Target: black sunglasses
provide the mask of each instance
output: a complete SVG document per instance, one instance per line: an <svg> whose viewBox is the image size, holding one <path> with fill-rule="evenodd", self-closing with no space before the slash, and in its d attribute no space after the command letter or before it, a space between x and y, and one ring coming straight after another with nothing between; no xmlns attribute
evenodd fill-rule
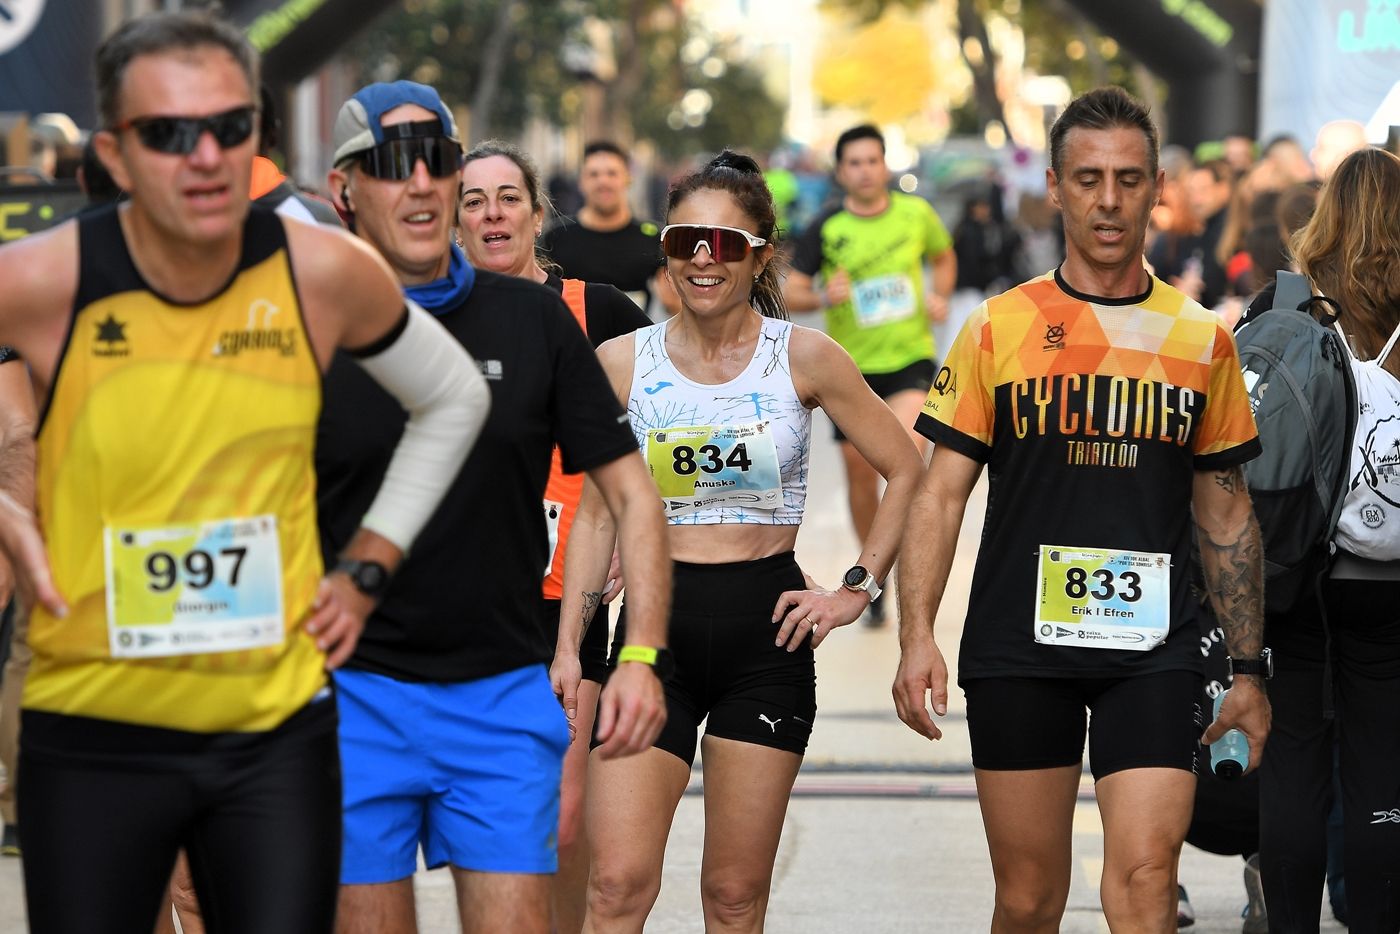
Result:
<svg viewBox="0 0 1400 934"><path fill-rule="evenodd" d="M432 177L441 178L453 176L460 170L463 150L460 144L444 137L416 137L410 138L389 140L357 155L362 169L370 176L386 180L406 180L412 177L416 163L421 159Z"/></svg>
<svg viewBox="0 0 1400 934"><path fill-rule="evenodd" d="M249 139L256 124L258 108L252 105L246 105L220 113L203 117L152 116L132 118L114 125L109 129L116 134L132 128L143 146L153 151L170 154L189 155L205 132L211 133L220 147L226 149L239 145Z"/></svg>
<svg viewBox="0 0 1400 934"><path fill-rule="evenodd" d="M412 177L416 163L421 159L432 177L445 178L456 174L462 169L463 150L461 144L447 136L439 119L390 125L381 129L385 141L356 155L363 170L370 176L381 179L402 181Z"/></svg>

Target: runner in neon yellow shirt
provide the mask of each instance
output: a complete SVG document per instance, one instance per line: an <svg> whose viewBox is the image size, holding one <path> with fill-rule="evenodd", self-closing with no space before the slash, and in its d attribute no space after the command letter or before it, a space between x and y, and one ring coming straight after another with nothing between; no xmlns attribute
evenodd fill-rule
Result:
<svg viewBox="0 0 1400 934"><path fill-rule="evenodd" d="M911 430L934 377L935 346L929 324L945 319L956 279L956 258L948 230L925 200L890 190L883 135L874 126L862 125L846 130L835 143L836 179L846 193L841 205L817 217L798 241L783 294L792 311L825 309L828 334L849 352L869 384L911 432L922 453L926 442ZM851 514L857 535L864 544L879 500L878 475L837 430L846 471ZM872 603L867 624L880 625L885 617L881 602ZM931 282L925 275L925 260L932 265Z"/></svg>

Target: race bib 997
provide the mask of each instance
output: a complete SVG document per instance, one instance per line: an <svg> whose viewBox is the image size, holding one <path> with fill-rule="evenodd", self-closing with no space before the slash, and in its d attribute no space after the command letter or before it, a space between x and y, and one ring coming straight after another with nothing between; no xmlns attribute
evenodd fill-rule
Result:
<svg viewBox="0 0 1400 934"><path fill-rule="evenodd" d="M106 527L104 551L110 653L115 658L158 657L232 651L279 645L284 637L282 568L276 516L269 515L181 525L150 527Z"/></svg>

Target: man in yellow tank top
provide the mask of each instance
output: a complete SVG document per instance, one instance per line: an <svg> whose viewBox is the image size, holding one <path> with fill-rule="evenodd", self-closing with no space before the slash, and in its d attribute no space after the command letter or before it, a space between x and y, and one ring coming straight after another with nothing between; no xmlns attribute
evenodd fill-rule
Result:
<svg viewBox="0 0 1400 934"><path fill-rule="evenodd" d="M471 447L490 405L482 378L462 347L402 295L378 255L339 231L284 221L247 201L252 160L257 148L257 59L239 31L204 14L164 14L126 22L98 50L99 157L130 200L0 250L0 338L25 358L41 411L36 441L0 448L0 546L14 563L34 657L22 704L19 801L29 922L34 932L150 931L178 848L185 848L210 930L307 932L333 928L340 829L336 712L326 674L350 656L374 600L370 580L392 573ZM345 349L412 414L377 497L329 575L321 564L312 462L323 372L337 348Z"/></svg>

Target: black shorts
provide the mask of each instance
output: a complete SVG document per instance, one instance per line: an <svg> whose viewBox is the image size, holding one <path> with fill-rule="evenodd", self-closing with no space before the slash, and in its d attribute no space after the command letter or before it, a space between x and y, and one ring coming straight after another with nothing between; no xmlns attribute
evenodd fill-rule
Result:
<svg viewBox="0 0 1400 934"><path fill-rule="evenodd" d="M204 923L210 934L250 931L295 934L333 931L339 879L342 824L336 704L328 692L270 732L199 734L23 710L21 730L19 817L24 846L24 877L30 929L37 934L118 934L153 930L179 849L186 849Z"/></svg>
<svg viewBox="0 0 1400 934"><path fill-rule="evenodd" d="M882 399L888 399L897 393L912 390L926 393L932 386L936 370L934 361L930 358L916 361L901 369L888 373L876 374L862 373L863 377L874 393ZM845 441L846 437L833 421L834 438L839 442Z"/></svg>
<svg viewBox="0 0 1400 934"><path fill-rule="evenodd" d="M609 604L599 604L593 619L584 634L579 653L583 679L601 684L605 681L608 668L608 634ZM560 600L544 599L543 619L545 635L551 648L557 644L561 604Z"/></svg>
<svg viewBox="0 0 1400 934"><path fill-rule="evenodd" d="M1080 765L1083 760L1087 707L1090 767L1095 779L1132 768L1165 767L1195 772L1195 753L1203 728L1201 706L1202 676L1190 671L1169 671L1123 678L1057 678L1051 677L971 679L963 683L974 767L986 770L1030 770Z"/></svg>
<svg viewBox="0 0 1400 934"><path fill-rule="evenodd" d="M804 577L791 551L752 561L710 565L675 562L669 644L676 661L676 674L664 683L668 718L655 746L693 764L699 726L704 721L707 735L804 754L816 714L814 653L807 640L792 652L774 645L778 627L772 620L773 608L783 591L804 589ZM626 638L625 605L617 626L610 662L612 666Z"/></svg>

